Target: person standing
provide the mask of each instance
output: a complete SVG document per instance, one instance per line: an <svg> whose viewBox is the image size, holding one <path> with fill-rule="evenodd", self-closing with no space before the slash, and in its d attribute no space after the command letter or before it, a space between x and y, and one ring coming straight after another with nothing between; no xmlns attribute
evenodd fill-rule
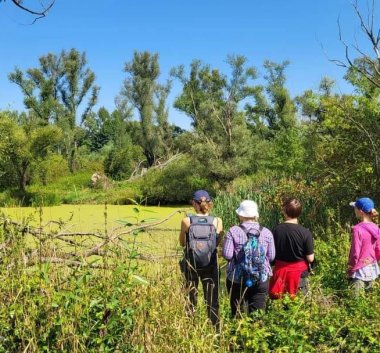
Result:
<svg viewBox="0 0 380 353"><path fill-rule="evenodd" d="M270 230L261 226L258 222L259 215L257 204L251 200L244 200L240 204L236 211L240 224L230 228L226 235L224 242L222 255L228 262L226 284L230 299L231 313L231 317L236 317L241 307L243 301L247 302L249 313L256 310L265 309L268 294L269 278L272 274L270 262L274 260L275 254L275 250L273 236ZM248 257L250 252L248 244L251 239L255 244L252 248L257 248L256 256L252 256L252 264ZM246 275L247 265L252 268L252 276ZM251 238L256 236L257 240Z"/></svg>
<svg viewBox="0 0 380 353"><path fill-rule="evenodd" d="M219 272L217 258L217 246L220 241L221 234L223 229L222 220L218 217L211 217L210 213L214 203L206 190L198 190L193 194L192 205L196 214L182 218L179 239L180 244L184 249L184 257L181 262L181 269L185 275L186 287L189 297L190 311L194 312L197 305L198 283L202 282L204 298L207 308L208 317L214 326L218 326L219 318L218 314L219 308Z"/></svg>
<svg viewBox="0 0 380 353"><path fill-rule="evenodd" d="M303 210L299 200L293 198L285 200L282 206L282 211L285 221L274 228L273 233L276 251L276 255L274 267L274 272L269 285L269 294L272 299L280 299L284 294L288 294L294 298L299 290L301 281L301 276L307 273L309 266L314 260L314 247L312 234L309 230L298 223L298 218Z"/></svg>
<svg viewBox="0 0 380 353"><path fill-rule="evenodd" d="M367 197L362 197L349 204L354 207L355 216L361 221L352 228L352 234L351 245L348 262L348 275L356 296L363 292L363 289L369 289L373 284L375 280L379 275L379 270L378 261L380 258L380 228L372 221L378 217L373 200Z"/></svg>

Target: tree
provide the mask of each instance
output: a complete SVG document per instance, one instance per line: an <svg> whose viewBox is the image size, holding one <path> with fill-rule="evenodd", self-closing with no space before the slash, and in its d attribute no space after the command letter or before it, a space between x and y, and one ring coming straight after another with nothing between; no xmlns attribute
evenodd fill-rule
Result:
<svg viewBox="0 0 380 353"><path fill-rule="evenodd" d="M366 1L366 11L360 8L358 0L355 0L352 5L359 21L360 27L365 39L370 42L367 50L363 45L358 45L359 41L355 40L355 44L351 45L346 43L342 36L340 23L338 21L339 31L339 38L344 47L345 53L345 60L340 60L336 59L330 60L341 66L347 68L352 72L360 75L369 81L375 87L380 88L380 27L376 28L376 16L375 9L378 8L377 4L377 0ZM353 49L357 57L353 59L351 52Z"/></svg>
<svg viewBox="0 0 380 353"><path fill-rule="evenodd" d="M289 92L285 85L286 81L285 70L290 62L285 61L280 64L266 60L264 63L266 86L257 86L253 93L253 100L246 103L247 117L250 127L255 134L258 134L268 141L267 149L268 157L266 163L266 167L279 173L287 176L297 174L304 171L304 155L305 157L303 127L297 119L295 103L291 97Z"/></svg>
<svg viewBox="0 0 380 353"><path fill-rule="evenodd" d="M255 131L259 131L267 138L273 138L277 131L294 127L296 123L296 109L293 101L290 96L288 89L285 86L286 79L285 70L289 63L287 60L279 64L266 60L263 64L267 74L263 76L267 82L267 87L259 86L253 91L254 103L247 103L248 118Z"/></svg>
<svg viewBox="0 0 380 353"><path fill-rule="evenodd" d="M127 78L124 82L124 86L121 92L121 99L132 105L138 111L142 136L140 143L144 151L148 166L153 166L160 157L167 157L172 142L170 138L172 129L168 121L168 112L166 106L166 102L170 89L170 81L163 85L158 83L160 72L158 60L158 54L152 54L148 52L135 52L132 60L125 64L124 70L127 74Z"/></svg>
<svg viewBox="0 0 380 353"><path fill-rule="evenodd" d="M95 85L95 75L90 69L86 67L87 63L85 53L79 53L76 49L72 49L68 52L62 51L59 56L50 53L39 58L40 67L28 69L24 74L20 69L16 68L14 72L9 75L10 81L18 85L24 95L24 105L40 119L40 123L44 125L53 123L62 128L64 135L64 143L63 148L67 158L69 167L71 171L75 170L76 151L80 141L79 137L83 135L78 125L82 123L90 114L92 109L97 102L99 87ZM79 122L79 111L81 108L81 117ZM84 104L84 99L88 96L88 100Z"/></svg>
<svg viewBox="0 0 380 353"><path fill-rule="evenodd" d="M250 81L256 79L256 70L252 67L246 67L246 58L242 56L228 56L227 61L231 69L231 78L220 73L218 69L213 69L197 60L192 62L189 75L186 76L183 65L171 71L173 75L183 84L182 94L175 100L174 106L185 113L191 118L194 131L190 140L190 152L199 163L204 166L205 175L225 186L236 177L250 170L254 172L253 161L260 161L259 143L247 128L245 112L242 108L246 99L253 96L255 87L250 85Z"/></svg>

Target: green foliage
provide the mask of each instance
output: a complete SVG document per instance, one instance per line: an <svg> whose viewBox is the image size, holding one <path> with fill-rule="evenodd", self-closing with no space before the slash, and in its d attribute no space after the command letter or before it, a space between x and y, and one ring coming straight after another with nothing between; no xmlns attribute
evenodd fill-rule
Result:
<svg viewBox="0 0 380 353"><path fill-rule="evenodd" d="M191 153L201 165L207 166L204 171L206 177L216 180L223 187L239 175L247 172L256 156L255 151L252 147L257 141L247 128L245 113L241 108L245 100L253 96L255 88L251 86L251 81L256 78L256 72L254 68L246 66L247 59L242 56L229 56L227 61L231 69L231 75L229 79L217 70L196 60L192 62L189 74L187 78L183 65L172 71L172 75L178 79L183 85L183 92L176 100L174 105L189 116L195 129L189 147Z"/></svg>
<svg viewBox="0 0 380 353"><path fill-rule="evenodd" d="M160 72L158 58L158 54L153 54L146 52L135 52L132 60L125 65L125 71L127 75L119 102L122 101L124 106L131 105L136 108L139 114L141 133L140 145L143 149L148 166L153 166L158 159L167 157L171 149L172 141L172 128L168 121L168 110L166 106L167 97L170 91L171 84L168 82L164 85L158 83Z"/></svg>
<svg viewBox="0 0 380 353"><path fill-rule="evenodd" d="M213 192L212 182L204 177L198 171L202 170L197 162L191 159L190 155L184 155L176 159L163 169L149 170L141 182L141 192L143 196L149 204L155 204L159 203L166 204L170 203L175 204L188 203L192 196L192 193L197 189L207 189Z"/></svg>
<svg viewBox="0 0 380 353"><path fill-rule="evenodd" d="M121 180L130 178L135 170L139 166L139 162L144 159L143 151L141 147L129 143L121 147L113 147L109 152L104 162L104 170L106 174L110 176L115 180Z"/></svg>
<svg viewBox="0 0 380 353"><path fill-rule="evenodd" d="M0 112L0 135L4 136L0 142L0 156L2 160L2 165L9 169L4 172L17 177L17 184L20 191L25 193L27 184L31 181L33 171L31 169L32 164L37 161L45 159L51 150L61 139L61 130L54 126L43 126L33 125L29 126L25 124L19 125L15 119L21 118L16 115L5 112Z"/></svg>
<svg viewBox="0 0 380 353"><path fill-rule="evenodd" d="M66 162L62 155L54 154L49 154L45 159L39 160L35 163L33 168L35 172L34 173L38 178L41 183L45 186L54 182L61 178L69 175L70 173Z"/></svg>
<svg viewBox="0 0 380 353"><path fill-rule="evenodd" d="M86 67L87 62L85 53L81 53L72 48L69 52L63 51L58 55L50 53L39 58L40 67L27 69L26 74L17 68L9 76L10 81L18 85L24 95L24 104L37 118L40 124L47 125L53 123L61 128L64 136L61 142L60 146L65 153L70 171L75 170L76 149L82 140L83 131L77 126L78 110L88 95L88 100L83 109L81 120L84 121L90 113L97 100L99 88L95 84L95 75L91 70Z"/></svg>

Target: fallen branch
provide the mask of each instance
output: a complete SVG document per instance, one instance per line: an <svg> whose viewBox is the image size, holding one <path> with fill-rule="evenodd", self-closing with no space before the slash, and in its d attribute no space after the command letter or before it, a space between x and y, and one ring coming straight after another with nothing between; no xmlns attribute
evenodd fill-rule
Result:
<svg viewBox="0 0 380 353"><path fill-rule="evenodd" d="M176 210L165 218L156 222L136 224L128 228L122 227L115 228L111 231L110 235L93 232L67 232L67 230L59 232L46 232L42 227L38 228L16 222L4 217L0 217L0 222L3 222L4 229L9 232L20 232L23 236L32 235L41 246L37 248L27 250L28 255L23 255L23 259L26 266L32 266L41 262L59 264L65 264L69 266L87 266L86 259L94 255L101 256L105 256L111 249L106 246L113 245L117 246L122 237L131 234L141 231L151 229L166 222L178 213L185 212L182 210ZM179 256L176 254L161 256L154 256L147 254L136 254L134 257L139 260L152 261L157 261L160 259ZM87 250L83 242L89 239L93 240L95 238L103 240ZM70 249L75 248L75 251L69 251L65 252L62 248L57 247L58 243L53 241L61 241L69 245ZM12 245L12 236L9 239L0 245L0 250L5 250ZM8 225L15 228L7 230ZM79 237L82 241L77 241Z"/></svg>

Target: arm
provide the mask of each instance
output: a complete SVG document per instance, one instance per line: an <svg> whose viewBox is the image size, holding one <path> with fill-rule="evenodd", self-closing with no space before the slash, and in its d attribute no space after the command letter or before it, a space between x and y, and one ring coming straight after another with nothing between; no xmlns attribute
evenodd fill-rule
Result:
<svg viewBox="0 0 380 353"><path fill-rule="evenodd" d="M271 263L275 260L275 253L276 255L275 248L274 239L272 233L270 233L270 240L268 244L267 250L267 254L266 255L270 264Z"/></svg>
<svg viewBox="0 0 380 353"><path fill-rule="evenodd" d="M360 238L358 229L353 228L352 235L352 239L349 257L349 269L350 269L356 266L358 262L360 254L361 246L361 240Z"/></svg>
<svg viewBox="0 0 380 353"><path fill-rule="evenodd" d="M313 262L315 258L314 253L313 254L307 255L306 254L306 258L307 262L311 263Z"/></svg>
<svg viewBox="0 0 380 353"><path fill-rule="evenodd" d="M305 248L305 258L308 263L312 263L313 262L315 258L314 253L314 243L312 235L313 234L309 231L306 239Z"/></svg>
<svg viewBox="0 0 380 353"><path fill-rule="evenodd" d="M233 258L234 254L234 244L231 232L229 231L228 231L225 237L223 247L222 255L225 259L229 261Z"/></svg>
<svg viewBox="0 0 380 353"><path fill-rule="evenodd" d="M217 238L217 246L219 245L224 235L223 227L223 223L221 219L222 218L217 217L214 219L214 223L218 237Z"/></svg>
<svg viewBox="0 0 380 353"><path fill-rule="evenodd" d="M376 242L375 248L375 252L376 260L379 261L380 259L380 240L379 238Z"/></svg>
<svg viewBox="0 0 380 353"><path fill-rule="evenodd" d="M182 219L181 226L181 228L179 236L179 242L182 247L185 247L186 245L186 234L188 230L190 225L190 221L189 217L184 217L186 218Z"/></svg>
<svg viewBox="0 0 380 353"><path fill-rule="evenodd" d="M380 259L380 238L378 237L378 238L375 245L375 256L377 261L379 261ZM378 234L379 236L380 231L379 227L378 230Z"/></svg>

